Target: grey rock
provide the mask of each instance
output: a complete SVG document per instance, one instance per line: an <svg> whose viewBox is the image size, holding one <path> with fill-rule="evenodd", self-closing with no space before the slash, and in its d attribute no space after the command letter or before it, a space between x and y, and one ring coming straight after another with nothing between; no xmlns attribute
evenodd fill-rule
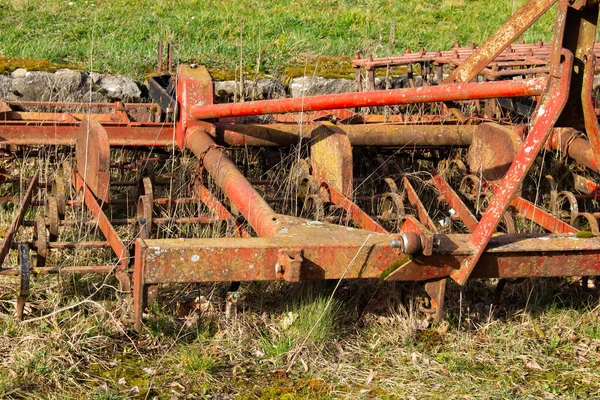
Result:
<svg viewBox="0 0 600 400"><path fill-rule="evenodd" d="M128 102L136 102L141 100L141 90L132 80L124 77L99 74L95 73L90 74L80 71L61 69L53 73L37 71L28 71L22 68L16 70L10 75L0 76L0 98L7 100L38 101L81 102L103 102L120 100Z"/></svg>
<svg viewBox="0 0 600 400"><path fill-rule="evenodd" d="M89 75L93 84L93 90L101 93L110 101L121 100L125 102L139 102L141 99L141 91L135 82L128 78L120 76L116 76L93 73Z"/></svg>
<svg viewBox="0 0 600 400"><path fill-rule="evenodd" d="M12 80L10 76L4 75L0 75L0 99L12 100L11 95L12 84Z"/></svg>
<svg viewBox="0 0 600 400"><path fill-rule="evenodd" d="M60 101L83 101L84 97L89 92L89 88L87 74L80 71L76 71L67 69L59 69L54 75L54 90L55 96Z"/></svg>
<svg viewBox="0 0 600 400"><path fill-rule="evenodd" d="M238 90L237 86L236 81L229 80L231 81L214 81L214 94L217 102L221 102L223 103L230 102L234 99L234 95Z"/></svg>
<svg viewBox="0 0 600 400"><path fill-rule="evenodd" d="M410 83L407 75L402 75L400 76L391 78L389 81L389 89L397 89L406 88L410 87ZM385 78L375 78L375 88L378 90L386 90L386 82ZM413 82L415 87L423 86L423 78L418 75L413 77Z"/></svg>
<svg viewBox="0 0 600 400"><path fill-rule="evenodd" d="M248 100L276 99L285 97L286 95L285 87L281 83L273 79L266 78L255 81L244 81L244 98ZM236 93L239 93L239 82L230 80L231 81L220 81L214 82L214 92L217 102L230 102L234 100Z"/></svg>
<svg viewBox="0 0 600 400"><path fill-rule="evenodd" d="M20 72L13 78L11 90L12 94L20 100L29 101L64 101L55 96L55 81L54 74L46 72L32 71L28 71L24 73Z"/></svg>
<svg viewBox="0 0 600 400"><path fill-rule="evenodd" d="M257 81L256 86L257 99L271 99L286 98L286 92L285 88L279 81L272 79L265 78Z"/></svg>
<svg viewBox="0 0 600 400"><path fill-rule="evenodd" d="M12 72L11 77L16 78L20 78L25 76L27 72L27 69L23 68L18 68Z"/></svg>
<svg viewBox="0 0 600 400"><path fill-rule="evenodd" d="M291 80L289 87L292 97L298 97L342 93L350 92L354 91L356 87L356 83L354 80L344 79L328 79L316 76L304 76L306 77L295 78Z"/></svg>

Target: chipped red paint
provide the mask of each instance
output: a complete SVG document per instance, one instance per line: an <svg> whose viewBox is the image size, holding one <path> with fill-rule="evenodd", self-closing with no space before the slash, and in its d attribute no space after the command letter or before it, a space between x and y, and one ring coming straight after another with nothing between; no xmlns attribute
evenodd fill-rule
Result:
<svg viewBox="0 0 600 400"><path fill-rule="evenodd" d="M401 105L436 102L526 96L536 96L541 94L546 84L546 78L537 78L528 80L475 83L451 84L440 86L429 86L404 89L386 90L294 98L210 105L200 104L193 106L190 113L195 117L202 120L216 118L237 117L269 114L314 111L345 108L364 107L371 107L391 105Z"/></svg>
<svg viewBox="0 0 600 400"><path fill-rule="evenodd" d="M472 234L471 241L476 248L476 253L462 261L460 269L453 271L450 275L457 283L464 285L493 234L496 228L537 155L545 144L568 99L569 88L573 63L573 55L567 50L563 50L562 74L560 74L560 79L554 78L549 81L549 85L536 111L531 131L525 140L508 171L499 184L499 189L492 198L490 204Z"/></svg>

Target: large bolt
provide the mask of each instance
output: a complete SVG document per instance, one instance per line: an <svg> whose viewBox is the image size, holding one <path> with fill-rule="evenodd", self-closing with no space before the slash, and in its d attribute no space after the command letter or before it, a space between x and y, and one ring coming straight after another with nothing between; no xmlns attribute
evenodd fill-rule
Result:
<svg viewBox="0 0 600 400"><path fill-rule="evenodd" d="M403 253L409 255L413 255L418 253L422 250L422 246L420 237L417 233L411 232L405 232L400 234L398 239L393 239L390 243L390 247Z"/></svg>

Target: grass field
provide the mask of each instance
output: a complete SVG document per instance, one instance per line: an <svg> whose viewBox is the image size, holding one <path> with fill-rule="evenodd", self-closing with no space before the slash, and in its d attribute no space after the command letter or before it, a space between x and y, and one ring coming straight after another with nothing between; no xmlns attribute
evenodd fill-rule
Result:
<svg viewBox="0 0 600 400"><path fill-rule="evenodd" d="M140 335L130 328L130 301L115 289L116 282L109 278L89 276L66 277L42 276L35 278L24 324L14 321L16 278L0 277L0 398L15 399L228 399L232 398L255 399L559 399L600 398L600 306L598 288L588 289L569 279L528 280L507 286L501 306L491 306L495 281L469 282L465 288L449 285L444 323L433 326L418 309L425 295L422 285L371 282L342 282L334 293L335 282L303 283L242 283L238 298L225 298L226 284L163 286ZM141 78L156 66L156 44L159 39L174 40L177 61L204 63L225 76L238 65L274 75L297 71L337 73L347 67L347 57L358 49L378 55L398 52L406 47L449 48L455 41L479 43L525 1L476 0L404 1L178 1L84 1L0 0L0 63L5 72L30 59ZM553 27L551 14L524 36L526 41L548 40ZM0 224L8 225L10 212L0 212Z"/></svg>
<svg viewBox="0 0 600 400"><path fill-rule="evenodd" d="M435 50L450 48L456 40L464 44L480 43L506 20L525 0L420 0L416 1L366 0L319 1L245 0L238 1L136 0L0 0L0 55L9 58L39 59L108 73L128 75L139 79L156 67L157 40L174 40L176 61L206 64L214 70L230 71L240 65L247 69L258 69L264 73L296 75L303 72L331 74L337 71L348 72L348 59L357 49L369 54L383 56L400 52L406 48ZM553 29L552 11L523 36L526 41L549 40Z"/></svg>
<svg viewBox="0 0 600 400"><path fill-rule="evenodd" d="M430 328L416 308L421 292L418 285L381 285L375 282L345 283L330 303L331 286L324 284L244 284L240 292L243 299L233 307L229 317L225 317L225 301L217 295L220 285L188 286L184 294L198 296L193 305L182 303L175 312L173 301L182 297L172 290L153 310L142 334L136 336L121 319L124 311L113 295L86 297L97 290L98 280L77 279L56 284L56 278L36 280L35 312L50 316L20 325L8 313L0 313L0 394L1 398L100 399L158 398L163 399L210 398L283 399L486 399L490 398L571 399L600 397L600 321L597 291L586 291L560 280L531 281L508 287L503 305L490 308L493 284L480 282L470 283L464 290L451 286L445 323ZM0 291L0 303L5 308L13 298L12 283ZM74 306L58 313L61 307Z"/></svg>

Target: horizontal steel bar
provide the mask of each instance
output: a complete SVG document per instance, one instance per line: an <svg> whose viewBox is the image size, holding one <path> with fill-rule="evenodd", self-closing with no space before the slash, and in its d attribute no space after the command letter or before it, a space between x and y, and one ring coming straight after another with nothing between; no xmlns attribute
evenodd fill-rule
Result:
<svg viewBox="0 0 600 400"><path fill-rule="evenodd" d="M478 125L458 125L438 124L434 125L418 124L409 125L401 124L358 124L354 125L336 125L347 134L352 146L469 146L473 135ZM310 140L312 125L288 124L252 124L230 123L217 123L216 128L216 142L234 146L288 146L297 144L300 139Z"/></svg>
<svg viewBox="0 0 600 400"><path fill-rule="evenodd" d="M313 111L346 108L383 106L390 105L402 105L433 102L453 101L525 96L536 96L541 94L546 84L546 78L536 78L531 80L452 84L402 89L362 92L284 99L210 105L197 105L191 108L191 114L198 119L206 119L295 112Z"/></svg>
<svg viewBox="0 0 600 400"><path fill-rule="evenodd" d="M448 275L452 271L460 267L460 262L476 250L469 240L470 235L434 235L435 244L432 257L417 256L410 259L404 255L396 255L389 245L393 235L358 233L349 235L345 240L333 240L327 243L317 234L314 238L307 236L297 237L231 239L190 239L183 242L179 240L137 240L136 245L136 254L140 255L143 266L145 284L177 282L241 281L270 280L281 279L276 270L281 253L301 252L302 260L300 276L302 280L352 278L381 278L384 271L394 265L398 267L392 278L396 280L425 280ZM495 277L600 275L600 237L579 238L575 235L526 235L513 234L493 237L473 273L473 277L482 278ZM313 228L316 233L327 224Z"/></svg>
<svg viewBox="0 0 600 400"><path fill-rule="evenodd" d="M29 145L75 145L76 139L79 129L79 123L51 123L41 124L30 121L19 122L13 121L0 121L0 144ZM174 146L174 130L172 124L135 124L127 125L123 124L117 125L103 123L103 127L107 130L110 145L114 147L123 146Z"/></svg>
<svg viewBox="0 0 600 400"><path fill-rule="evenodd" d="M111 266L72 266L70 267L51 267L31 268L31 275L58 274L85 274L94 273L107 274L112 272L116 267ZM0 276L20 276L19 270L10 268L12 269L4 269L0 270Z"/></svg>

